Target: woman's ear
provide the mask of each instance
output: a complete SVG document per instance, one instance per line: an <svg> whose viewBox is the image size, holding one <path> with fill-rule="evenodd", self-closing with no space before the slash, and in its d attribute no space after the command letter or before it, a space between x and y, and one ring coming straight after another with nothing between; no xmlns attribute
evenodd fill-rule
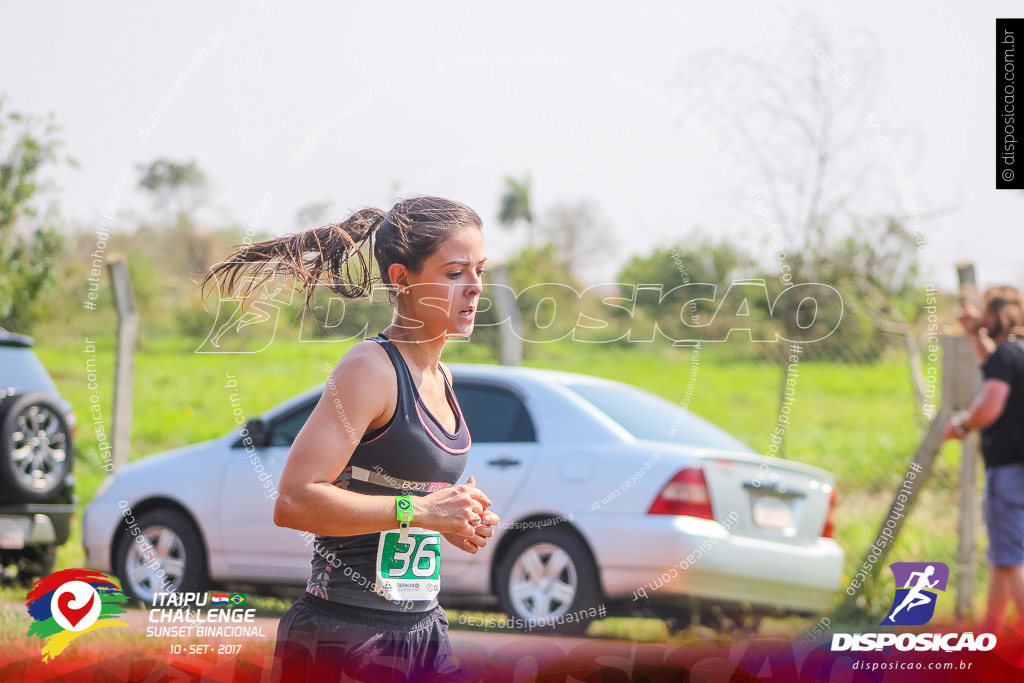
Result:
<svg viewBox="0 0 1024 683"><path fill-rule="evenodd" d="M390 281L396 292L409 286L409 272L407 267L402 264L394 263L388 267L388 276Z"/></svg>

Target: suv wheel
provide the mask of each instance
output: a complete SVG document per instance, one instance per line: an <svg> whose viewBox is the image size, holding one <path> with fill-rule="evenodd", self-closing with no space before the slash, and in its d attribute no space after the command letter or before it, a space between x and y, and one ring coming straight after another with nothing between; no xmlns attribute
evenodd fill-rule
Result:
<svg viewBox="0 0 1024 683"><path fill-rule="evenodd" d="M65 419L57 405L43 394L34 392L13 396L0 404L0 473L0 492L16 502L40 503L51 501L63 488L72 463L72 451L71 432Z"/></svg>

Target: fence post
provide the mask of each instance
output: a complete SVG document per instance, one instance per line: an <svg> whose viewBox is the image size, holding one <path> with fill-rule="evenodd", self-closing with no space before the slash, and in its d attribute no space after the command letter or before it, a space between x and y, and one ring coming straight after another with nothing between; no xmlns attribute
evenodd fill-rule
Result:
<svg viewBox="0 0 1024 683"><path fill-rule="evenodd" d="M961 442L957 566L955 588L955 614L958 621L965 621L972 614L976 567L976 546L979 517L979 505L977 491L977 467L979 447L979 439L976 432L970 432ZM943 406L949 406L951 413L969 408L980 388L981 378L975 353L970 339L964 335L943 338Z"/></svg>
<svg viewBox="0 0 1024 683"><path fill-rule="evenodd" d="M123 254L111 254L107 261L107 268L111 279L113 296L118 315L118 324L116 354L112 451L112 463L115 471L128 463L131 444L131 435L135 346L137 337L138 318L127 265Z"/></svg>
<svg viewBox="0 0 1024 683"><path fill-rule="evenodd" d="M490 282L498 286L493 289L493 302L499 320L508 320L507 324L498 325L500 364L510 366L518 366L522 364L523 348L522 339L520 335L522 330L522 320L508 276L508 270L506 265L502 264L489 269L488 273Z"/></svg>

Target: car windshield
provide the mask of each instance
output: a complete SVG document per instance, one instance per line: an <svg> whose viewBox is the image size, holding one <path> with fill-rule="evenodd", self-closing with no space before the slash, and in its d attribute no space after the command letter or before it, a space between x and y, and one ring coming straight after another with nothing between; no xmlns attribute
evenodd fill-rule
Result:
<svg viewBox="0 0 1024 683"><path fill-rule="evenodd" d="M753 452L748 446L719 428L682 407L650 393L625 385L614 386L580 383L567 386L603 412L640 440L665 441L713 449Z"/></svg>

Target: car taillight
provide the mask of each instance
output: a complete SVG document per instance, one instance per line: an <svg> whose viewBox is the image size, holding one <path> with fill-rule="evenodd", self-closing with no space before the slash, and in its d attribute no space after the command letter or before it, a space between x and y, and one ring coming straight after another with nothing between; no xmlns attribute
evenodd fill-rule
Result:
<svg viewBox="0 0 1024 683"><path fill-rule="evenodd" d="M708 488L702 469L698 468L688 468L680 471L668 482L658 495L648 510L648 514L683 515L708 519L714 519Z"/></svg>
<svg viewBox="0 0 1024 683"><path fill-rule="evenodd" d="M824 527L821 534L822 537L833 538L834 536L836 516L836 495L835 488L831 488L829 492L829 506Z"/></svg>

